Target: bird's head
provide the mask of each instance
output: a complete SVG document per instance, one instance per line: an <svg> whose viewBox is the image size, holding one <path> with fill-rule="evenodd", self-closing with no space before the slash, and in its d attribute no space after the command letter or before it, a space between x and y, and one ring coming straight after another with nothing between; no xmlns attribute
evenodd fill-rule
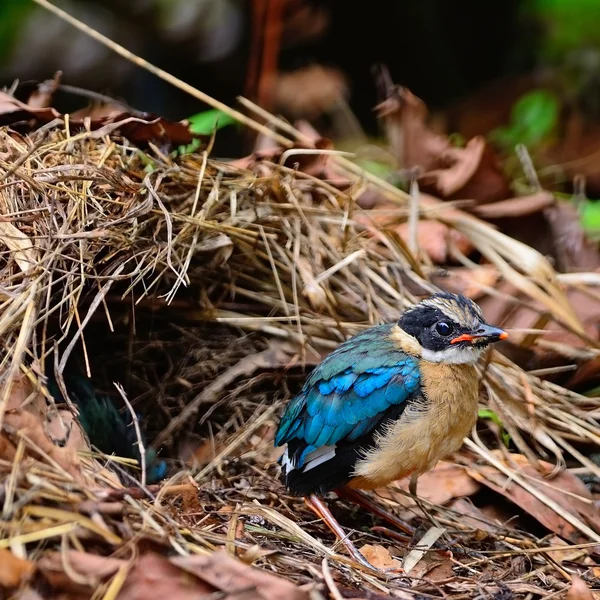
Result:
<svg viewBox="0 0 600 600"><path fill-rule="evenodd" d="M420 356L426 361L458 364L475 363L489 344L508 338L508 333L487 323L478 305L464 296L444 292L436 294L422 301L404 313L398 323L401 330L416 340L420 347Z"/></svg>

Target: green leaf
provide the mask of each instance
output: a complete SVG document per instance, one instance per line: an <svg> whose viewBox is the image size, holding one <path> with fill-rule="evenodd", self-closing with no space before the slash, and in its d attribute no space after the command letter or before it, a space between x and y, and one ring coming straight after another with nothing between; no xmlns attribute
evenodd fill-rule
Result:
<svg viewBox="0 0 600 600"><path fill-rule="evenodd" d="M356 163L368 172L385 179L393 170L393 168L387 164L380 162L376 160L360 158L356 160Z"/></svg>
<svg viewBox="0 0 600 600"><path fill-rule="evenodd" d="M522 131L523 135L522 143L529 145L533 145L542 141L554 131L558 122L560 104L558 98L552 93L546 90L535 90L521 97L514 106L511 112L512 121L516 127Z"/></svg>
<svg viewBox="0 0 600 600"><path fill-rule="evenodd" d="M174 152L174 156L181 155L190 154L196 151L201 145L201 141L195 137L190 144L185 145L181 145L178 147L176 152Z"/></svg>
<svg viewBox="0 0 600 600"><path fill-rule="evenodd" d="M510 434L506 432L504 428L501 420L497 413L492 410L488 408L479 409L478 414L479 418L488 419L495 423L500 429L500 434L503 442L506 447L509 447L510 441Z"/></svg>
<svg viewBox="0 0 600 600"><path fill-rule="evenodd" d="M497 414L493 410L486 408L482 409L479 409L478 414L479 418L488 419L492 421L499 426L502 426L502 422Z"/></svg>
<svg viewBox="0 0 600 600"><path fill-rule="evenodd" d="M209 135L215 131L237 122L233 117L217 109L211 109L192 116L187 119L190 125L189 128L192 133L203 135Z"/></svg>
<svg viewBox="0 0 600 600"><path fill-rule="evenodd" d="M600 202L587 200L582 205L580 209L580 217L582 226L584 230L594 232L600 231Z"/></svg>
<svg viewBox="0 0 600 600"><path fill-rule="evenodd" d="M506 127L498 127L489 134L490 139L501 146L507 148L512 148L518 144L523 144L530 149L545 141L554 134L559 120L560 102L556 95L549 91L538 89L524 95L513 105L510 122Z"/></svg>

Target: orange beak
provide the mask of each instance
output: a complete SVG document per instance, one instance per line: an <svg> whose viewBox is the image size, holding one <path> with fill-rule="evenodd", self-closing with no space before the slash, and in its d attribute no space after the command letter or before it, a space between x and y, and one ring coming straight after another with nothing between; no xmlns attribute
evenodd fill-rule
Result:
<svg viewBox="0 0 600 600"><path fill-rule="evenodd" d="M460 342L470 342L472 343L478 340L484 340L489 343L493 343L498 341L508 339L508 333L499 328L488 325L482 325L475 333L469 334L463 334L454 338L450 342L452 345Z"/></svg>

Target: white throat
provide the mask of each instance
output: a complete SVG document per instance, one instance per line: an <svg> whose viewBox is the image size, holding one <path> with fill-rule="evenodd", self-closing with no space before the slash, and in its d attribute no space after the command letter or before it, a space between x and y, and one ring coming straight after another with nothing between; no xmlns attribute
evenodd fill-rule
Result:
<svg viewBox="0 0 600 600"><path fill-rule="evenodd" d="M439 351L435 351L423 348L421 352L421 358L429 362L457 364L473 364L477 363L485 348L457 346L448 348Z"/></svg>

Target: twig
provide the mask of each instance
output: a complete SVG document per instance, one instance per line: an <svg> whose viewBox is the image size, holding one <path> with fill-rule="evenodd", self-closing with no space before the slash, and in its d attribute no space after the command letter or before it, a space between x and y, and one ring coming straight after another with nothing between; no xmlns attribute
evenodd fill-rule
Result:
<svg viewBox="0 0 600 600"><path fill-rule="evenodd" d="M323 577L326 583L331 595L334 600L344 600L344 599L337 586L334 580L329 566L327 557L324 557L322 561L322 569Z"/></svg>
<svg viewBox="0 0 600 600"><path fill-rule="evenodd" d="M146 452L142 437L138 418L136 413L128 399L125 391L119 383L113 381L113 384L122 398L130 413L134 427L137 439L137 443L140 456L141 470L141 487L146 489L146 475L147 471L146 458Z"/></svg>

